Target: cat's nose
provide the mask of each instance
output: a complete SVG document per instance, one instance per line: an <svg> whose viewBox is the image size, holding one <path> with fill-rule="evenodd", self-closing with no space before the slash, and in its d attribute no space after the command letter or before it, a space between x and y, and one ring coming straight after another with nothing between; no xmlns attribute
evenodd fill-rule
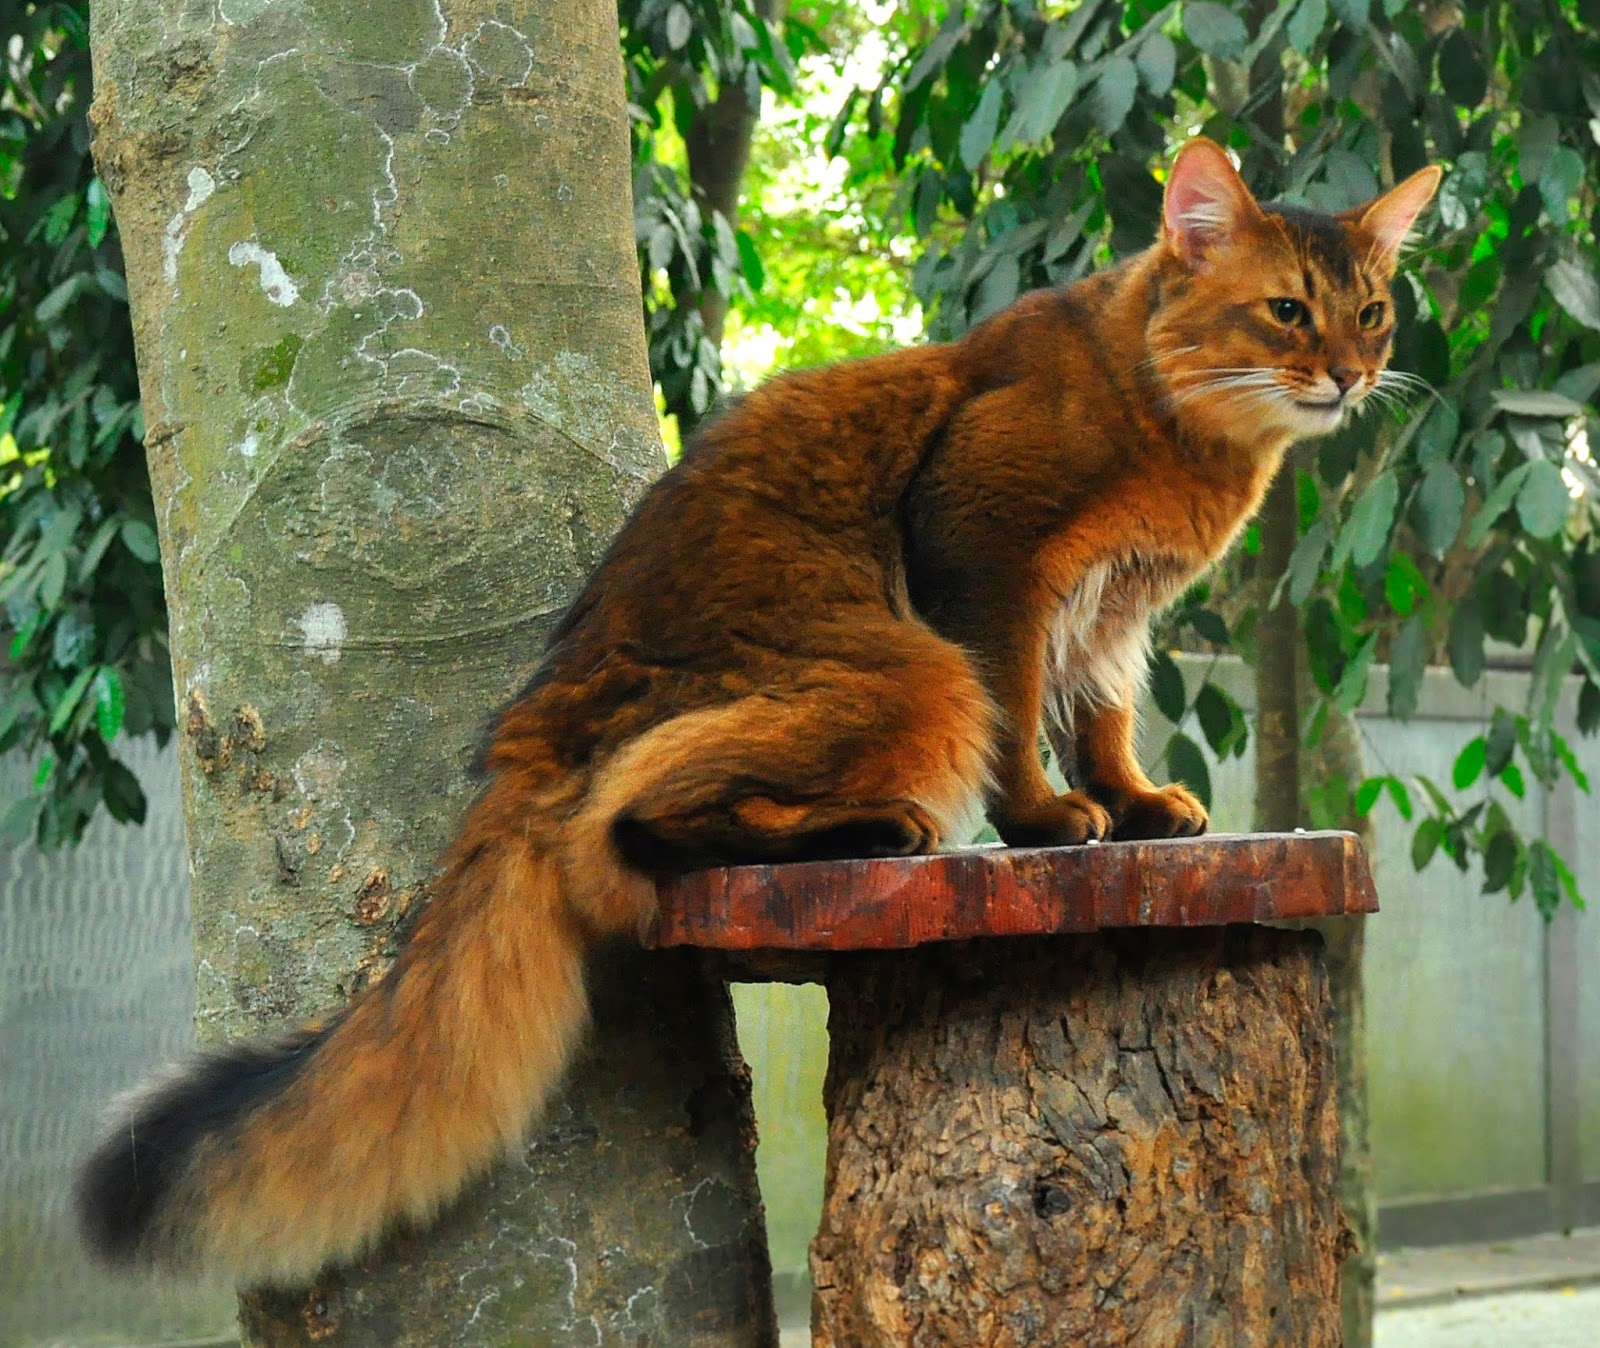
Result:
<svg viewBox="0 0 1600 1348"><path fill-rule="evenodd" d="M1329 377L1335 384L1341 395L1348 391L1355 383L1359 377L1359 371L1349 367L1329 367L1327 372Z"/></svg>

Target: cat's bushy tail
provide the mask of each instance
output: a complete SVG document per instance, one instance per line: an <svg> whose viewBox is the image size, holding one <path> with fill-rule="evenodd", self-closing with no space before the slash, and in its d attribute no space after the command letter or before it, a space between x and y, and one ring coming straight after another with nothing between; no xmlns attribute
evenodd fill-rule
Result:
<svg viewBox="0 0 1600 1348"><path fill-rule="evenodd" d="M128 1101L80 1174L76 1198L80 1228L88 1244L108 1265L227 1275L243 1285L308 1280L326 1261L353 1258L398 1222L425 1222L488 1165L517 1146L560 1078L586 1023L585 951L607 923L642 923L653 909L653 885L596 851L592 829L578 859L572 856L562 804L501 778L473 808L434 897L391 973L325 1023L197 1056Z"/></svg>

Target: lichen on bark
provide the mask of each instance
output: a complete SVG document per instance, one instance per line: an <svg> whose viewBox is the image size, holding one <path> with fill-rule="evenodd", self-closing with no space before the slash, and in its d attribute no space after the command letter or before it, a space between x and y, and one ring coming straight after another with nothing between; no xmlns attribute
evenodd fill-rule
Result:
<svg viewBox="0 0 1600 1348"><path fill-rule="evenodd" d="M631 231L628 148L615 11L600 3L283 4L272 0L107 0L93 9L95 152L124 240L171 617L193 889L202 1037L217 1038L329 1009L384 968L429 888L438 855L475 788L468 770L489 720L532 672L548 629L662 462L645 358ZM252 1300L250 1342L297 1342L334 1333L314 1312L337 1306L338 1343L599 1342L761 1343L770 1330L744 1089L724 996L692 961L655 959L623 976L643 1002L606 1000L592 1056L530 1152L473 1194L435 1237L406 1239L395 1256L299 1298L287 1319Z"/></svg>

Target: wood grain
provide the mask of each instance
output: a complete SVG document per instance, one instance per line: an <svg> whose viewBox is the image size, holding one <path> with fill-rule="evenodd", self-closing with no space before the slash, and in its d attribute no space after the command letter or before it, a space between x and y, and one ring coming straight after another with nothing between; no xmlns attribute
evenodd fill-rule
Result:
<svg viewBox="0 0 1600 1348"><path fill-rule="evenodd" d="M926 856L737 867L698 872L661 884L657 924L647 943L659 947L686 945L733 951L779 950L824 951L897 949L992 936L1059 935L1129 927L1195 927L1376 912L1378 905L1367 861L1355 835L1340 832L1224 836L1041 849L978 848Z"/></svg>

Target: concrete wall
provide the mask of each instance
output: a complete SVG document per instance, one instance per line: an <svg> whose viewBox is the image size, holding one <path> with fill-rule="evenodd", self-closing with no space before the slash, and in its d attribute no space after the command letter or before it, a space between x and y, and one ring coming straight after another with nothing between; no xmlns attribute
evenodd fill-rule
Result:
<svg viewBox="0 0 1600 1348"><path fill-rule="evenodd" d="M187 874L175 757L146 741L127 754L151 801L143 829L118 825L102 815L76 850L42 857L31 845L0 855L0 1345L98 1345L192 1340L231 1332L233 1296L217 1289L160 1288L103 1276L82 1257L67 1220L71 1167L95 1135L104 1104L156 1066L193 1046L193 981ZM15 756L0 761L0 801L8 801L30 789L32 767Z"/></svg>

